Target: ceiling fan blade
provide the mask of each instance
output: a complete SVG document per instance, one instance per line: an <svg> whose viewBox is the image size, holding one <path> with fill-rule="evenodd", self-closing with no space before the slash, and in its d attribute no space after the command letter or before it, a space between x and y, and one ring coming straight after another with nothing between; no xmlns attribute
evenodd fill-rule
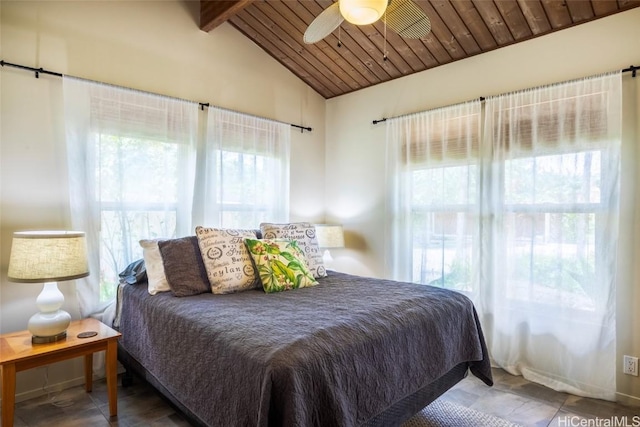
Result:
<svg viewBox="0 0 640 427"><path fill-rule="evenodd" d="M392 0L386 11L387 26L404 38L411 38L418 39L427 35L431 30L431 24L429 18L420 7L411 0Z"/></svg>
<svg viewBox="0 0 640 427"><path fill-rule="evenodd" d="M316 17L311 23L304 34L304 43L311 44L318 42L333 32L344 20L343 16L341 15L338 2L335 2Z"/></svg>

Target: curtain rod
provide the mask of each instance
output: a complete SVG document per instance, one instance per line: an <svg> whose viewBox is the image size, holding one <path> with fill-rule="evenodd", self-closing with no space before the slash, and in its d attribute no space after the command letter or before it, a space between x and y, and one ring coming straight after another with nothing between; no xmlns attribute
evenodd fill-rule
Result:
<svg viewBox="0 0 640 427"><path fill-rule="evenodd" d="M379 123L387 121L389 119L394 119L410 115L415 113L407 113L409 114L405 114L388 118L384 117L380 119L374 120L372 122L373 126ZM638 70L640 70L640 66L634 66L632 65L627 68L621 70L621 72L630 72L632 73L632 77L635 78ZM484 96L479 98L480 102L485 100Z"/></svg>
<svg viewBox="0 0 640 427"><path fill-rule="evenodd" d="M0 66L6 66L34 72L35 78L39 78L40 74L45 74L60 77L65 76L61 73L55 72L41 68L36 68L13 63L8 62L0 59ZM288 123L253 115L223 108L224 107L216 107L232 112L249 115L258 118L282 123L287 124L293 127L300 129L302 134L305 130L309 132L313 130L311 127L307 127L295 124ZM198 102L199 105L202 111L206 107L211 107L210 103L204 103ZM168 98L178 99L179 98L169 97ZM74 77L73 75L68 77Z"/></svg>
<svg viewBox="0 0 640 427"><path fill-rule="evenodd" d="M208 103L199 103L201 110L204 110L205 107L209 108L210 107L216 108L230 112L234 113L247 114L239 111L226 108L217 106L212 106ZM313 128L309 127L306 127L299 125L282 122L279 123L289 124L292 128L293 127L301 129L302 134L305 130L311 132ZM279 122L272 119L254 115L250 116L260 119Z"/></svg>
<svg viewBox="0 0 640 427"><path fill-rule="evenodd" d="M371 122L375 125L379 123L384 122L387 120L391 119L395 119L411 115L417 113L407 113L409 114L405 114L388 118L384 118L376 120L374 120ZM481 102L485 100L485 98L484 97L480 97L477 99ZM472 101L465 101L467 102L471 102L475 100L470 100ZM459 104L455 104L453 105L457 105Z"/></svg>

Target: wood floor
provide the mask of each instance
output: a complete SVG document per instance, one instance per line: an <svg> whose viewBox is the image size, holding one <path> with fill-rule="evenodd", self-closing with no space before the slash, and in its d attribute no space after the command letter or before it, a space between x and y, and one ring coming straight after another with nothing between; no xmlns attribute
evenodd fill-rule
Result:
<svg viewBox="0 0 640 427"><path fill-rule="evenodd" d="M491 389L470 375L445 394L442 398L528 427L609 426L640 426L640 408L628 407L610 402L578 397L555 391L508 374L501 370L494 370L495 385ZM190 426L151 386L136 378L133 386L125 388L118 386L118 417L110 420L108 416L108 401L105 380L94 382L94 392L87 394L81 386L22 402L16 405L15 427L51 427L154 426Z"/></svg>

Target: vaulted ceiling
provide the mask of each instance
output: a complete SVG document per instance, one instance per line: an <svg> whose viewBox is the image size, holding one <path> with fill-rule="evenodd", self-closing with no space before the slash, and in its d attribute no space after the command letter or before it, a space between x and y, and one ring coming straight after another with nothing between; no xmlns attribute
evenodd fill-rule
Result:
<svg viewBox="0 0 640 427"><path fill-rule="evenodd" d="M387 27L382 19L370 25L356 26L345 21L333 33L315 44L304 44L303 37L305 30L317 16L332 4L333 0L239 0L235 1L201 0L200 29L210 32L223 22L228 22L327 99L509 45L640 6L640 0L413 0L428 17L431 23L431 32L420 39L403 38Z"/></svg>

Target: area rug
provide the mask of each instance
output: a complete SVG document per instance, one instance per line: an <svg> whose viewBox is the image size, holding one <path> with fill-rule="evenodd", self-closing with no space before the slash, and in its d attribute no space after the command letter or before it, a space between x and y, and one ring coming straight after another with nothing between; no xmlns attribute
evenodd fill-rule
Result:
<svg viewBox="0 0 640 427"><path fill-rule="evenodd" d="M402 425L402 427L521 427L517 425L506 420L465 407L458 404L449 402L441 399L437 399Z"/></svg>

